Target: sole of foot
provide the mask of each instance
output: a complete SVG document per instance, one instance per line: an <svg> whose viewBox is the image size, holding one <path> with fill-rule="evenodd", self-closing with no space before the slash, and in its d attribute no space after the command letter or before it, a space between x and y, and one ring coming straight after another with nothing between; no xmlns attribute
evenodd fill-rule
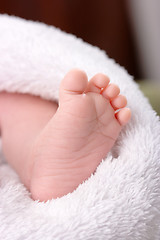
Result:
<svg viewBox="0 0 160 240"><path fill-rule="evenodd" d="M46 201L53 198L61 197L75 190L78 186L81 183L88 179L92 173L94 173L103 158L104 159L113 146L123 126L127 124L130 119L131 115L130 109L126 107L127 102L126 97L120 94L119 86L112 84L107 76L101 73L97 74L89 81L85 72L77 69L73 69L65 76L60 85L59 98L59 106L56 113L41 132L34 143L31 157L32 165L32 170L30 186L31 195L34 200Z"/></svg>

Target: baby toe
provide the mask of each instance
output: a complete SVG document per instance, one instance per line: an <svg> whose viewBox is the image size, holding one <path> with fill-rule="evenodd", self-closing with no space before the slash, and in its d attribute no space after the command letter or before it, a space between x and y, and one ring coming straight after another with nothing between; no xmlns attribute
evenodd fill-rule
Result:
<svg viewBox="0 0 160 240"><path fill-rule="evenodd" d="M106 87L102 93L103 96L108 99L112 99L116 97L120 93L120 89L117 85L112 83L113 84L110 84Z"/></svg>
<svg viewBox="0 0 160 240"><path fill-rule="evenodd" d="M97 74L91 78L91 79L88 84L87 88L85 92L90 92L101 93L102 89L106 87L109 83L110 80L109 79L107 76L101 73L99 73Z"/></svg>
<svg viewBox="0 0 160 240"><path fill-rule="evenodd" d="M73 97L73 95L82 94L85 90L87 86L88 82L88 80L87 76L85 72L78 69L73 69L67 73L62 81L60 85L59 95L60 99L59 100L61 101L67 99L71 97Z"/></svg>
<svg viewBox="0 0 160 240"><path fill-rule="evenodd" d="M118 95L118 96L114 98L111 102L112 107L116 110L122 108L123 108L127 105L127 101L126 97L122 95Z"/></svg>
<svg viewBox="0 0 160 240"><path fill-rule="evenodd" d="M127 124L131 117L131 110L128 108L124 108L120 110L115 114L115 116L117 119L120 125L123 126Z"/></svg>

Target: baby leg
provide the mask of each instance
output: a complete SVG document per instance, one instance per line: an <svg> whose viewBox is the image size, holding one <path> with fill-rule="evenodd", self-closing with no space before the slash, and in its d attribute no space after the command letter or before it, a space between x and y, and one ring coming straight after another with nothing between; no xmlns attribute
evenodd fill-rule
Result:
<svg viewBox="0 0 160 240"><path fill-rule="evenodd" d="M29 185L31 170L30 154L33 143L38 135L55 113L58 107L57 103L49 101L44 100L39 97L37 97L25 94L15 94L3 92L0 95L0 123L2 142L2 146L4 155L9 164L13 167L18 174L22 182L29 188Z"/></svg>
<svg viewBox="0 0 160 240"><path fill-rule="evenodd" d="M66 194L73 191L94 172L101 161L108 153L114 144L123 126L129 121L131 114L130 110L125 107L127 103L125 96L119 94L120 90L118 86L109 83L109 78L102 74L95 75L89 82L85 73L79 70L72 70L64 78L60 86L59 107L57 103L44 100L38 97L31 96L26 94L18 94L0 93L0 119L3 151L6 159L18 174L21 180L31 192L33 199L37 199L44 201L54 198L61 197Z"/></svg>

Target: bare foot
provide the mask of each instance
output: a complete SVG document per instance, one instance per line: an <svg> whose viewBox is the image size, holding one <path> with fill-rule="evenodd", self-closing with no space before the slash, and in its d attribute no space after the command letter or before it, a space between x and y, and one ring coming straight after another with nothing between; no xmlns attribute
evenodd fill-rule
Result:
<svg viewBox="0 0 160 240"><path fill-rule="evenodd" d="M129 109L125 108L127 101L125 97L119 94L119 87L113 84L109 84L109 78L102 74L97 74L88 82L86 74L84 72L75 69L69 72L65 77L60 86L60 98L59 107L56 113L46 126L38 137L34 145L31 157L31 161L33 162L30 186L33 199L38 199L41 201L45 201L49 199L60 197L76 189L78 185L87 179L94 172L101 161L108 153L114 144L123 126L129 121L131 114ZM122 108L122 109L115 113L116 110Z"/></svg>

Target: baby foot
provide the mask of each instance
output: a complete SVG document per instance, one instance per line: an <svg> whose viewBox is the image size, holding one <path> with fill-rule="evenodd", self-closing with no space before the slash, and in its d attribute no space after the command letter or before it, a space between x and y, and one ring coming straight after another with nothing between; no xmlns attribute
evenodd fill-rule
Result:
<svg viewBox="0 0 160 240"><path fill-rule="evenodd" d="M109 84L109 80L108 77L102 74L97 74L88 82L86 74L82 71L76 69L69 72L61 83L60 88L59 108L56 113L38 137L34 145L32 155L32 172L30 186L31 193L33 199L38 199L41 201L45 201L49 199L60 197L76 189L78 185L87 179L94 172L101 161L108 153L114 144L123 126L129 121L131 114L129 108L124 108L128 102L123 95L119 95L119 87L113 84ZM117 113L117 109L121 109Z"/></svg>

